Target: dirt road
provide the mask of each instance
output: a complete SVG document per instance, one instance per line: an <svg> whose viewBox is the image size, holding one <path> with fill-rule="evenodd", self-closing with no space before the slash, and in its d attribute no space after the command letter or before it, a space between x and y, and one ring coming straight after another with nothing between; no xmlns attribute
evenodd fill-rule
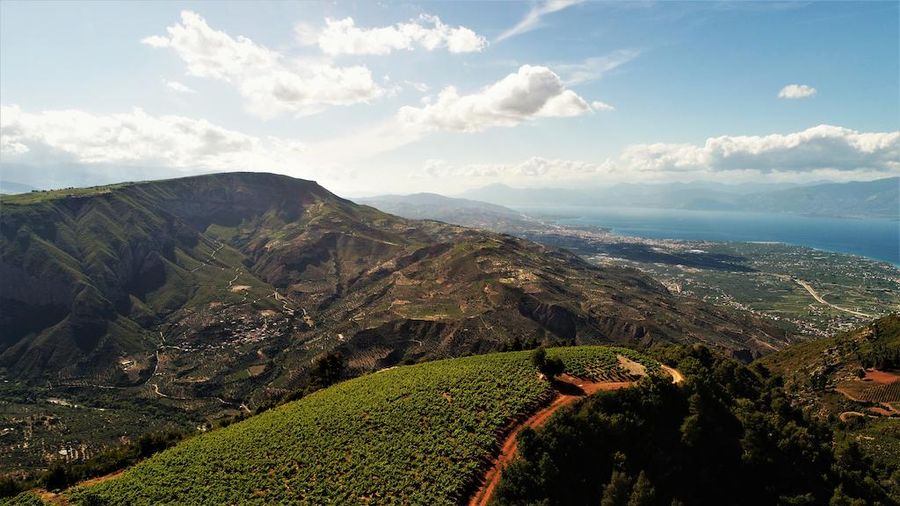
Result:
<svg viewBox="0 0 900 506"><path fill-rule="evenodd" d="M665 365L660 364L660 367L666 372L673 378L673 383L678 384L682 383L684 381L684 377L680 372L673 368Z"/></svg>
<svg viewBox="0 0 900 506"><path fill-rule="evenodd" d="M858 316L866 318L872 318L872 316L867 314L841 307L833 304L827 301L807 282L797 278L793 278L796 283L802 287L818 302L831 307L837 310L849 313Z"/></svg>
<svg viewBox="0 0 900 506"><path fill-rule="evenodd" d="M552 403L539 411L513 429L505 439L499 455L484 476L484 482L469 502L469 506L486 506L489 502L497 485L499 484L503 468L512 460L516 452L518 435L526 427L537 428L544 424L555 412L583 397L601 391L612 391L632 386L635 382L593 382L580 379L564 373L555 379L574 388L573 393L569 393L567 389L563 389ZM683 375L675 369L661 364L661 368L671 376L673 383L678 384L684 381Z"/></svg>
<svg viewBox="0 0 900 506"><path fill-rule="evenodd" d="M577 395L562 393L548 406L539 411L513 429L504 441L500 455L496 458L492 467L485 475L483 484L469 502L469 506L482 506L487 505L496 487L499 483L503 467L511 461L516 452L518 434L526 427L537 428L544 424L559 409L587 395L604 390L615 390L632 386L634 382L607 382L597 383L586 381L563 374L556 379L573 386L584 392Z"/></svg>

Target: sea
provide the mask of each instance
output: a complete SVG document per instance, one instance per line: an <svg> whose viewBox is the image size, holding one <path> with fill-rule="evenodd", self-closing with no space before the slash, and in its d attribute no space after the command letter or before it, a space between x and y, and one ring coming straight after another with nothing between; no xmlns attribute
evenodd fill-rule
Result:
<svg viewBox="0 0 900 506"><path fill-rule="evenodd" d="M888 219L859 219L803 216L786 214L689 210L568 206L553 207L515 207L520 212L570 226L593 226L606 228L617 234L647 238L664 239L763 242L778 242L836 252L858 255L900 266L900 221Z"/></svg>

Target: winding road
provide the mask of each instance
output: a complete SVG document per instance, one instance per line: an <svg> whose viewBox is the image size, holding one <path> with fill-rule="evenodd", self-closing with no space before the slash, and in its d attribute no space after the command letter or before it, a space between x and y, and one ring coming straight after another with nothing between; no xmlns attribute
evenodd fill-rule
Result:
<svg viewBox="0 0 900 506"><path fill-rule="evenodd" d="M486 472L483 483L469 502L469 506L485 506L489 503L493 493L500 481L503 468L514 458L517 448L517 439L519 434L525 427L536 428L540 427L559 409L584 397L600 391L611 391L631 387L635 382L593 382L580 379L563 373L555 379L560 382L569 385L577 394L560 392L553 402L513 428L504 441L500 453L494 461L492 467ZM673 383L678 384L684 381L683 375L675 369L661 364L662 369L672 377Z"/></svg>
<svg viewBox="0 0 900 506"><path fill-rule="evenodd" d="M866 318L872 318L871 315L852 310L835 305L827 301L807 282L797 278L792 278L796 283L802 287L818 302L831 307L834 309L852 314L858 316Z"/></svg>
<svg viewBox="0 0 900 506"><path fill-rule="evenodd" d="M192 273L197 271L208 264L215 259L215 255L226 245L220 241L218 247L210 253L208 260L202 261L200 265L190 270Z"/></svg>

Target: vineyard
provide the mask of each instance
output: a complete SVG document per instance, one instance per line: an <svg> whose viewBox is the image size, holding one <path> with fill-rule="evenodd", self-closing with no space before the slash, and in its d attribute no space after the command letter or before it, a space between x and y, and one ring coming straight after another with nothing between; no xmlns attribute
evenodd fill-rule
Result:
<svg viewBox="0 0 900 506"><path fill-rule="evenodd" d="M90 503L97 498L112 504L353 504L357 503L458 504L473 491L511 424L548 402L552 394L549 384L540 379L530 361L529 352L513 352L440 361L386 370L345 382L232 426L197 436L128 470L123 476L89 488L76 489L72 494L73 503ZM621 373L616 356L622 355L643 364L651 372L660 369L654 361L630 350L604 347L574 347L548 350L548 356L561 358L570 374L597 379Z"/></svg>
<svg viewBox="0 0 900 506"><path fill-rule="evenodd" d="M568 373L581 378L599 382L604 381L628 381L633 379L623 368L620 364L619 356L641 363L645 366L649 374L655 374L660 372L659 364L654 361L649 361L641 354L630 349L614 348L579 347L560 349L554 352L549 353L550 357L559 356L563 361Z"/></svg>
<svg viewBox="0 0 900 506"><path fill-rule="evenodd" d="M841 383L837 390L847 395L852 399L865 402L882 403L893 403L900 402L900 382L896 382L885 384L871 383L867 383L859 381Z"/></svg>

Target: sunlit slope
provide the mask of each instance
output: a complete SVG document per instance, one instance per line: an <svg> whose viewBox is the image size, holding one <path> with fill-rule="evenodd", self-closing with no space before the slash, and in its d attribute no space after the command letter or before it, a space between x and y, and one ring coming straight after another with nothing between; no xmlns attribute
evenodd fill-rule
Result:
<svg viewBox="0 0 900 506"><path fill-rule="evenodd" d="M2 196L0 208L0 372L14 379L123 386L143 384L154 370L158 348L168 344L162 373L170 393L186 399L214 395L242 401L254 395L262 400L265 387L282 394L312 356L341 347L354 370L363 372L400 363L497 350L514 339L537 339L546 343L705 342L731 350L771 350L787 342L783 332L760 319L671 294L661 284L633 269L593 266L573 254L511 237L431 222L407 220L344 200L313 182L271 174L229 173L168 180ZM252 385L217 377L217 371L233 371L234 365L217 352L239 325L248 329L279 328L278 333L238 351L241 365L265 366L266 375ZM196 392L196 382L178 380L196 363L210 364L199 376L211 378L203 392ZM183 347L207 354L179 353Z"/></svg>
<svg viewBox="0 0 900 506"><path fill-rule="evenodd" d="M131 469L121 477L74 493L75 502L87 502L93 495L115 504L264 504L294 502L301 504L349 504L366 502L428 504L455 504L471 493L496 450L505 430L514 420L532 412L552 394L550 384L538 376L527 351L476 356L394 368L347 381L241 423L196 437ZM625 354L657 370L655 362L630 350L602 347L575 347L552 349L548 355L560 357L571 371L614 372L617 354Z"/></svg>

